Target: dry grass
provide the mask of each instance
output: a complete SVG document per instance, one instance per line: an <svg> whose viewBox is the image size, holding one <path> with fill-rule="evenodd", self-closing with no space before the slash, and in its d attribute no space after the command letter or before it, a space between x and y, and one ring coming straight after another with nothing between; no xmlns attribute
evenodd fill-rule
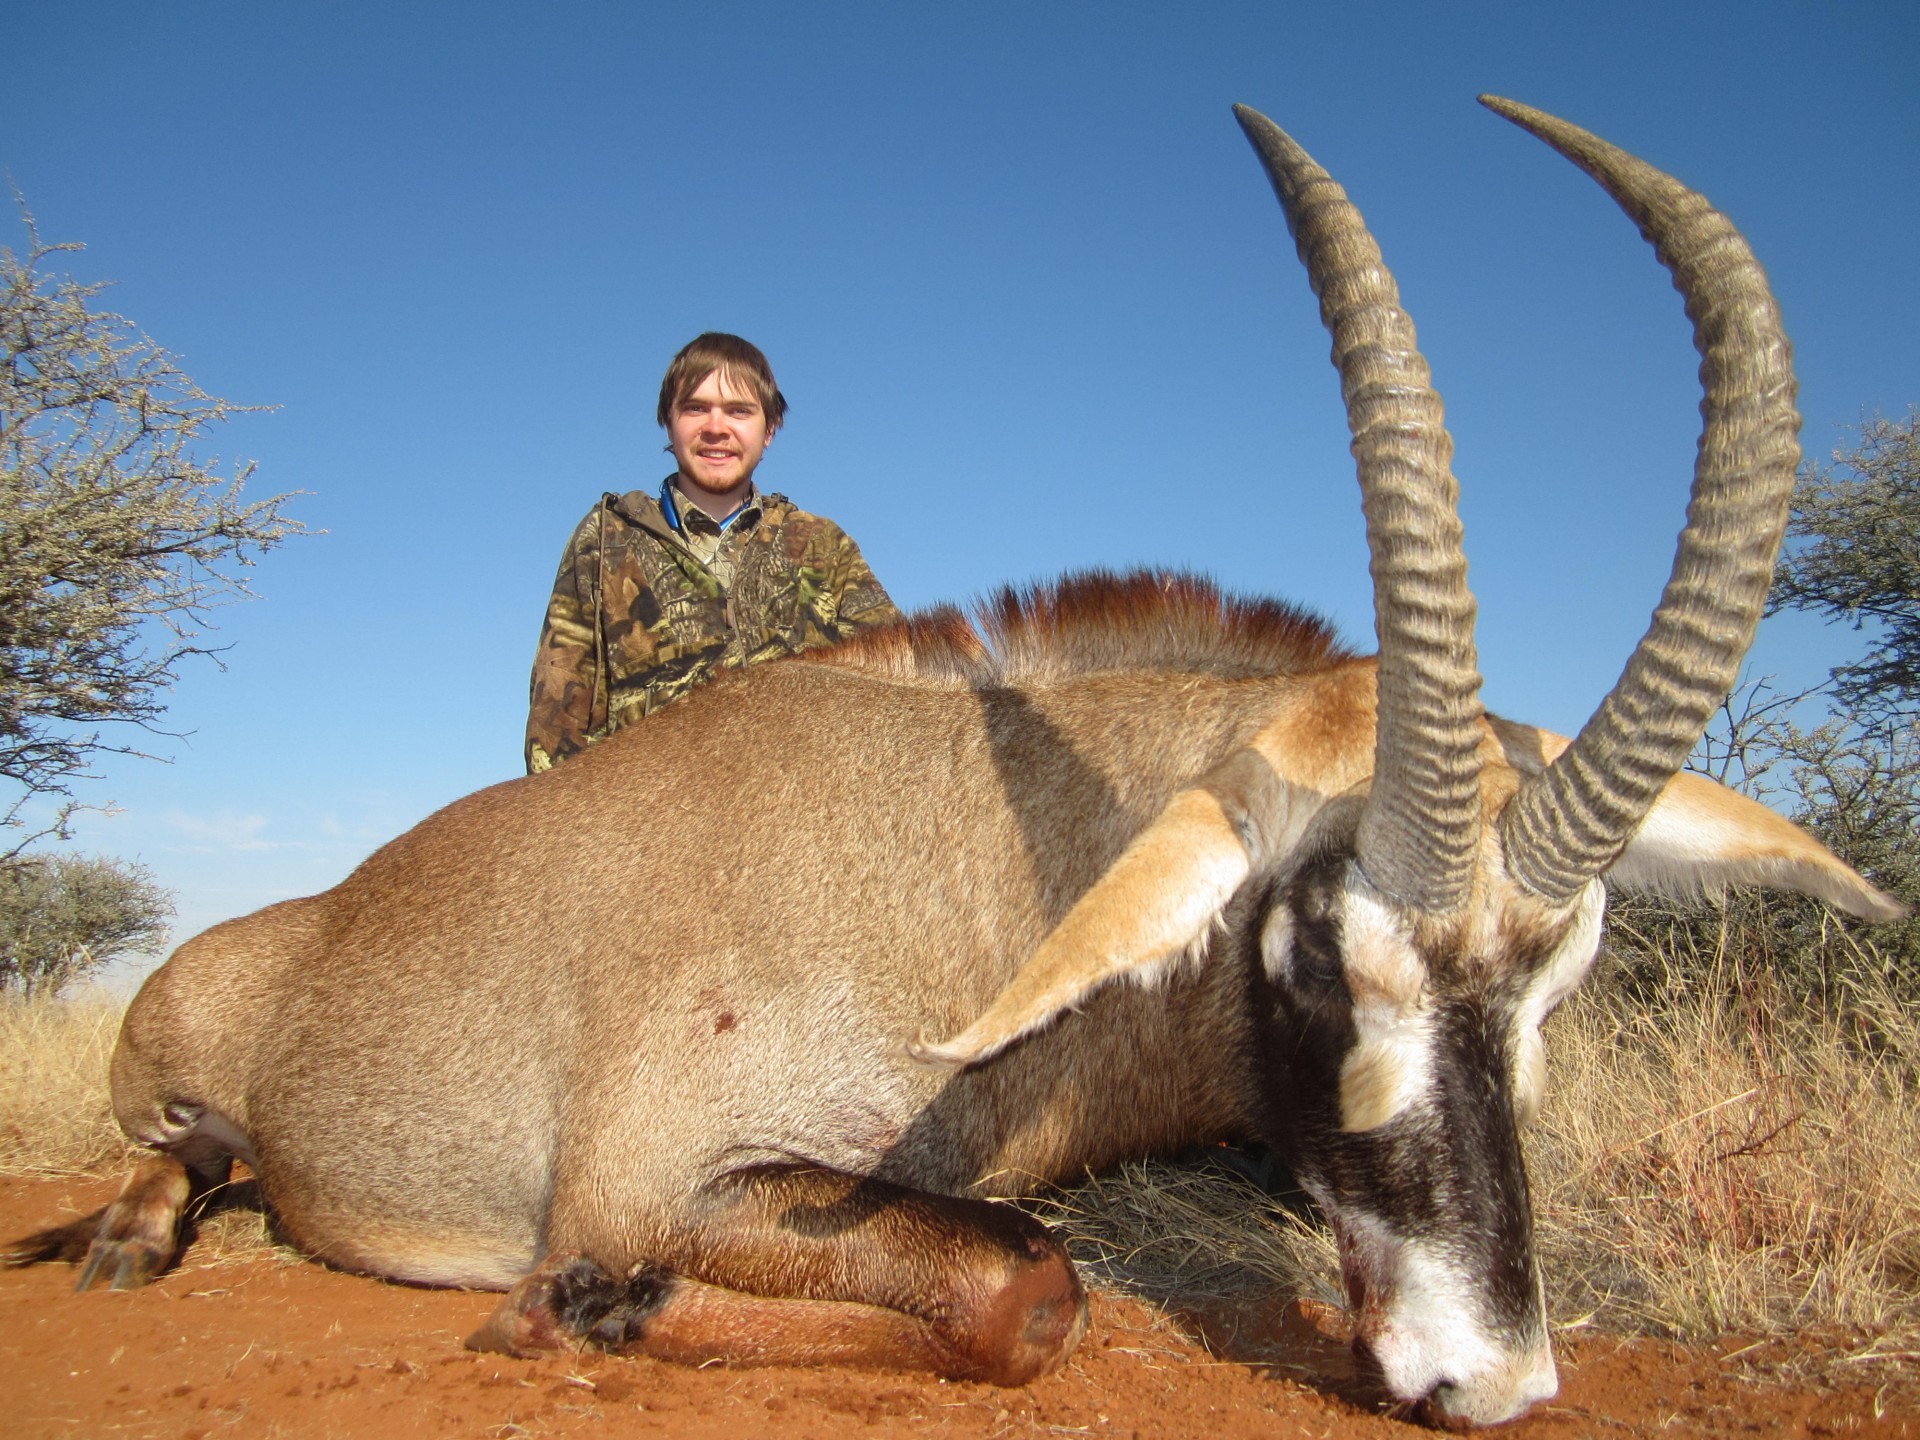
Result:
<svg viewBox="0 0 1920 1440"><path fill-rule="evenodd" d="M1283 1206L1234 1161L1238 1158L1224 1153L1183 1162L1133 1161L1069 1188L1045 1192L1022 1206L1060 1231L1091 1285L1160 1303L1179 1298L1231 1299L1259 1292L1305 1297L1339 1309L1344 1295L1332 1233L1303 1204Z"/></svg>
<svg viewBox="0 0 1920 1440"><path fill-rule="evenodd" d="M1556 1308L1570 1315L1590 1310L1603 1327L1693 1337L1840 1328L1920 1338L1920 1086L1911 1056L1920 1054L1920 1020L1868 983L1854 990L1855 1003L1827 1014L1808 1009L1769 980L1724 964L1651 1009L1605 990L1580 997L1550 1026L1551 1095L1530 1152L1543 1259Z"/></svg>
<svg viewBox="0 0 1920 1440"><path fill-rule="evenodd" d="M235 1262L269 1260L282 1266L308 1263L307 1254L278 1237L255 1187L250 1181L241 1181L228 1193L211 1193L194 1222L192 1244L181 1264L197 1269L211 1269Z"/></svg>
<svg viewBox="0 0 1920 1440"><path fill-rule="evenodd" d="M120 1176L142 1153L125 1140L112 1116L108 1086L108 1064L126 1005L125 997L84 990L73 999L25 1001L14 995L0 995L0 1176L46 1178ZM186 1263L195 1269L266 1257L288 1264L302 1260L299 1253L276 1242L251 1184L241 1183L231 1196L213 1194L194 1226L195 1243Z"/></svg>
<svg viewBox="0 0 1920 1440"><path fill-rule="evenodd" d="M111 1116L107 1081L108 1063L125 1006L124 1000L85 990L74 999L25 1001L11 994L0 994L0 1175L53 1177L112 1172L121 1168L134 1153Z"/></svg>

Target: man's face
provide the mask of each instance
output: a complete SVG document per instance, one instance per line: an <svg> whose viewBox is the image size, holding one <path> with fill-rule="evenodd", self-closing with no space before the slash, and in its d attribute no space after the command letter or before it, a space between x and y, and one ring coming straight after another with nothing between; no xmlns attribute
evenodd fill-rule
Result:
<svg viewBox="0 0 1920 1440"><path fill-rule="evenodd" d="M772 434L763 408L750 388L740 386L717 369L675 404L670 420L671 449L683 479L708 492L725 493L746 485L761 459Z"/></svg>

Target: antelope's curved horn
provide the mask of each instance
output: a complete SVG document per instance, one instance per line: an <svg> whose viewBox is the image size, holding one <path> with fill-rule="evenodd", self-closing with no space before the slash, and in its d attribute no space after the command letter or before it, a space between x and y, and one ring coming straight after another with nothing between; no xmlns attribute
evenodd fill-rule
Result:
<svg viewBox="0 0 1920 1440"><path fill-rule="evenodd" d="M1342 189L1287 135L1256 111L1237 105L1234 112L1266 169L1319 302L1342 384L1366 520L1379 647L1379 691L1374 781L1357 839L1359 861L1374 886L1424 911L1448 911L1464 899L1479 835L1479 677L1474 642L1475 605L1467 583L1448 433L1439 396L1377 244Z"/></svg>
<svg viewBox="0 0 1920 1440"><path fill-rule="evenodd" d="M1784 528L1799 454L1791 350L1763 272L1740 235L1704 198L1658 170L1571 124L1511 101L1482 95L1481 103L1542 139L1596 179L1643 231L1684 297L1701 363L1703 425L1687 517L1669 581L1650 625L1616 684L1567 751L1522 787L1500 820L1508 868L1529 890L1561 904L1610 864L1686 758L1735 680L1761 614Z"/></svg>

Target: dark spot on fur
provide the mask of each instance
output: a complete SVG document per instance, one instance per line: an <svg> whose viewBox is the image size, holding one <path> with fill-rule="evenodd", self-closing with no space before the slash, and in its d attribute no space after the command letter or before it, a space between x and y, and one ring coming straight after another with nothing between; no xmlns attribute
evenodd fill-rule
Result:
<svg viewBox="0 0 1920 1440"><path fill-rule="evenodd" d="M717 1035L732 1030L738 1023L734 1014L728 1010L719 1014L715 1019L712 1032Z"/></svg>

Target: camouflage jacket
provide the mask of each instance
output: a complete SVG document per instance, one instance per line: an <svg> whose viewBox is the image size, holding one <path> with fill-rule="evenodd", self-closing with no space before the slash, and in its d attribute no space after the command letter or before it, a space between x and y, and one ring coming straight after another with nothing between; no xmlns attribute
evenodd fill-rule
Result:
<svg viewBox="0 0 1920 1440"><path fill-rule="evenodd" d="M533 666L526 752L529 774L544 770L609 733L681 697L720 671L831 644L899 616L852 540L830 520L804 512L779 494L758 494L726 529L714 564L704 563L682 539L654 495L635 490L619 497L607 493L574 531L560 564Z"/></svg>

